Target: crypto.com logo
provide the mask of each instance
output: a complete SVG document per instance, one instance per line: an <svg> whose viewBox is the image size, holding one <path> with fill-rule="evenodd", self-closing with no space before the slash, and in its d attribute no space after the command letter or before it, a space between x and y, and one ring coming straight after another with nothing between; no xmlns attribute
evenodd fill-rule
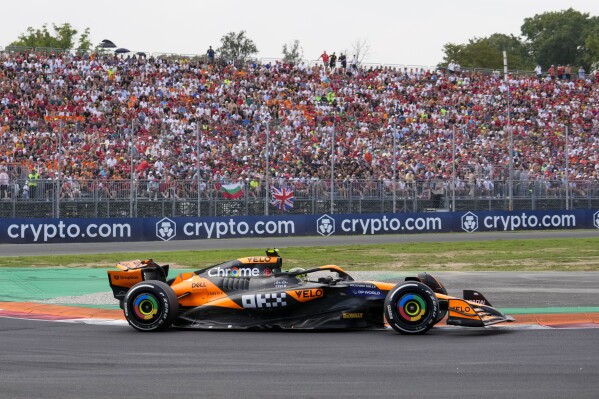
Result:
<svg viewBox="0 0 599 399"><path fill-rule="evenodd" d="M593 223L595 227L599 229L599 211L597 212L593 215L593 217L594 223Z"/></svg>
<svg viewBox="0 0 599 399"><path fill-rule="evenodd" d="M462 229L465 231L470 233L476 231L478 228L478 216L472 213L473 212L468 212L462 216L461 221Z"/></svg>
<svg viewBox="0 0 599 399"><path fill-rule="evenodd" d="M318 219L317 222L317 231L320 235L324 236L328 236L332 235L335 231L335 220L331 217L327 215L324 215Z"/></svg>
<svg viewBox="0 0 599 399"><path fill-rule="evenodd" d="M164 218L156 223L156 236L160 239L164 241L168 241L176 236L176 223L168 218Z"/></svg>

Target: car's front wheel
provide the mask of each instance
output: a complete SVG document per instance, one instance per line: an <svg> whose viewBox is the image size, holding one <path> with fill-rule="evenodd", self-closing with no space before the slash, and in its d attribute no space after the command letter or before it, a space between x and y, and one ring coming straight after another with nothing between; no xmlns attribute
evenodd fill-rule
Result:
<svg viewBox="0 0 599 399"><path fill-rule="evenodd" d="M422 334L429 330L437 321L440 311L439 302L435 294L430 287L419 282L413 281L397 284L388 294L384 302L384 307L385 319L391 326L395 330L403 334Z"/></svg>
<svg viewBox="0 0 599 399"><path fill-rule="evenodd" d="M132 327L139 331L160 331L169 327L173 322L177 316L178 310L178 301L174 292L170 286L163 282L155 280L148 280L135 284L127 293L123 302L123 308L126 319Z"/></svg>

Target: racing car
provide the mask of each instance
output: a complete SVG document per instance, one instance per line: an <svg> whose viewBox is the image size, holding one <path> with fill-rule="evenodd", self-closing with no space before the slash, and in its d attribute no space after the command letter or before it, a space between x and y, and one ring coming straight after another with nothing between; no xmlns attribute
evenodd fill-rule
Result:
<svg viewBox="0 0 599 399"><path fill-rule="evenodd" d="M338 265L327 265L308 269L296 268L286 271L282 270L283 260L276 249L269 249L264 256L253 256L236 259L191 272L184 272L169 280L169 265L159 265L151 259L120 262L116 266L119 270L108 271L110 287L124 312L125 318L134 329L141 331L161 331L172 326L184 328L218 329L382 329L389 326L401 334L423 334L447 316L446 324L470 327L482 327L515 320L495 309L480 292L464 289L463 298L449 296L444 286L431 274L419 273L398 284L370 281L356 281Z"/></svg>

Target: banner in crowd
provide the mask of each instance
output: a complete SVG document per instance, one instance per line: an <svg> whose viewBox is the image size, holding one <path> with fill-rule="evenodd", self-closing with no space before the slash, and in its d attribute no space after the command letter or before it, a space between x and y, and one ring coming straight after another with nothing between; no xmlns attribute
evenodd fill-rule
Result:
<svg viewBox="0 0 599 399"><path fill-rule="evenodd" d="M281 188L273 187L272 192L272 197L271 204L276 208L282 211L289 211L293 208L294 204L294 192L288 188Z"/></svg>
<svg viewBox="0 0 599 399"><path fill-rule="evenodd" d="M0 219L0 243L66 243L89 242L144 241L159 241L256 237L363 235L459 232L468 233L496 231L599 229L599 210L575 210L571 211L469 212L437 212L417 213L306 215L235 217L136 218L68 219Z"/></svg>

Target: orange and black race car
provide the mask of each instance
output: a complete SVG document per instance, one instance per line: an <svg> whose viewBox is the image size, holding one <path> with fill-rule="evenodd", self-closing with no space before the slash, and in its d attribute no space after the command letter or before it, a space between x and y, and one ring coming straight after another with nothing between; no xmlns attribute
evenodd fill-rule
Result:
<svg viewBox="0 0 599 399"><path fill-rule="evenodd" d="M471 327L481 327L514 320L491 306L484 296L477 291L465 290L463 299L449 296L443 285L430 274L421 273L398 284L370 281L356 281L340 267L331 265L308 269L299 268L283 271L281 258L276 250L267 250L265 256L248 257L232 260L193 272L182 273L168 280L169 265L157 265L153 260L120 262L117 266L118 271L108 271L108 278L115 297L119 300L129 325L140 331L161 331L171 326L210 329L381 329L387 324L402 334L423 334L447 316L447 324Z"/></svg>

